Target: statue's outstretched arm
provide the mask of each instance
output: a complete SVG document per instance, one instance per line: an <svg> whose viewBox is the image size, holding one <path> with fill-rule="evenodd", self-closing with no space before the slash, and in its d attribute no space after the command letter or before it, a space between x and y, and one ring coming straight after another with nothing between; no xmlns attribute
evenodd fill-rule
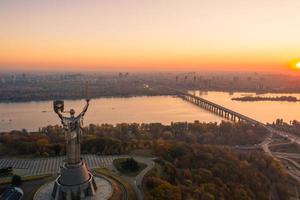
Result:
<svg viewBox="0 0 300 200"><path fill-rule="evenodd" d="M55 112L59 117L60 118L62 123L63 123L63 116L61 112L59 111L55 111Z"/></svg>
<svg viewBox="0 0 300 200"><path fill-rule="evenodd" d="M86 104L83 110L79 115L78 117L80 117L84 116L89 106L89 103L90 99L86 99Z"/></svg>

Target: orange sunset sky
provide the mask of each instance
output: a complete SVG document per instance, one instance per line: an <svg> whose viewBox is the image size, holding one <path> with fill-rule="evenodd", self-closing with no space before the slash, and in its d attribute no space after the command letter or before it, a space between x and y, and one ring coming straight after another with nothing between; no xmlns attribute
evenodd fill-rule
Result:
<svg viewBox="0 0 300 200"><path fill-rule="evenodd" d="M0 4L0 70L127 70L150 71L174 70L178 71L191 70L196 71L207 70L291 72L290 66L295 66L300 59L300 0L253 0L249 1L233 0L113 0L42 0L2 0Z"/></svg>

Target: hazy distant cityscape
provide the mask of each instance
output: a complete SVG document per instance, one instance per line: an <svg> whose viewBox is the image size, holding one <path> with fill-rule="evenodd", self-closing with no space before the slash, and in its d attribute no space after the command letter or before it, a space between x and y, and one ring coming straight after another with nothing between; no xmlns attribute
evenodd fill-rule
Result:
<svg viewBox="0 0 300 200"><path fill-rule="evenodd" d="M186 73L148 73L120 72L118 73L97 73L93 74L85 73L44 73L40 74L34 73L4 73L0 74L0 101L3 102L18 101L16 102L27 101L52 100L57 99L76 99L85 98L86 94L86 88L88 87L89 96L94 98L103 97L141 96L146 95L150 96L155 95L171 95L177 93L165 87L189 90L218 91L235 92L248 92L261 93L274 92L287 93L300 92L300 80L296 77L285 75L278 75L251 73L239 74L198 73L194 72Z"/></svg>

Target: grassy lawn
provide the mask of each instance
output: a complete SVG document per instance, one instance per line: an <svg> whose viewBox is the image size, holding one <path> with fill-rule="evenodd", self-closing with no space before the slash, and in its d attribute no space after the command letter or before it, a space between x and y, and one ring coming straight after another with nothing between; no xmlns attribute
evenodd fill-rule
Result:
<svg viewBox="0 0 300 200"><path fill-rule="evenodd" d="M25 176L24 175L26 174L27 170L23 169L21 169L13 168L12 172L7 174L1 174L0 179L0 183L1 185L1 181L4 180L8 179L10 180L13 175Z"/></svg>
<svg viewBox="0 0 300 200"><path fill-rule="evenodd" d="M36 180L41 179L48 178L52 176L53 175L47 174L43 175L28 176L22 177L22 181L25 182ZM0 185L9 184L11 181L12 176L8 176L0 178Z"/></svg>
<svg viewBox="0 0 300 200"><path fill-rule="evenodd" d="M137 150L133 150L131 153L130 151L130 155L135 156L149 157L153 157L154 155L153 150L151 149L135 149Z"/></svg>
<svg viewBox="0 0 300 200"><path fill-rule="evenodd" d="M138 166L137 170L124 169L122 166L122 164L128 160L128 158L118 158L120 159L115 159L113 162L113 164L118 171L125 175L134 177L138 175L141 171L147 167L147 165L143 163L137 162Z"/></svg>
<svg viewBox="0 0 300 200"><path fill-rule="evenodd" d="M292 144L288 144L275 146L271 146L270 149L272 151L278 152L289 153L299 153L300 151L300 145L293 143Z"/></svg>
<svg viewBox="0 0 300 200"><path fill-rule="evenodd" d="M283 137L279 135L274 135L272 138L272 142L269 144L276 144L288 142L290 141L288 139Z"/></svg>
<svg viewBox="0 0 300 200"><path fill-rule="evenodd" d="M94 169L95 172L101 174L110 178L117 181L118 182L124 186L127 191L128 199L131 200L136 200L137 198L135 193L133 189L129 183L113 172L105 168L98 168Z"/></svg>

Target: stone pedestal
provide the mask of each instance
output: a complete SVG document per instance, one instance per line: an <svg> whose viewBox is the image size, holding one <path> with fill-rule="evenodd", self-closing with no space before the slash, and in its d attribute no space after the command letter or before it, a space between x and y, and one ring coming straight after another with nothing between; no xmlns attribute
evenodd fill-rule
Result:
<svg viewBox="0 0 300 200"><path fill-rule="evenodd" d="M81 161L80 163L72 165L68 164L64 164L61 168L61 173L54 183L53 191L52 192L52 196L53 200L76 200L85 199L86 197L90 197L95 195L97 188L93 175L89 172L84 162Z"/></svg>

